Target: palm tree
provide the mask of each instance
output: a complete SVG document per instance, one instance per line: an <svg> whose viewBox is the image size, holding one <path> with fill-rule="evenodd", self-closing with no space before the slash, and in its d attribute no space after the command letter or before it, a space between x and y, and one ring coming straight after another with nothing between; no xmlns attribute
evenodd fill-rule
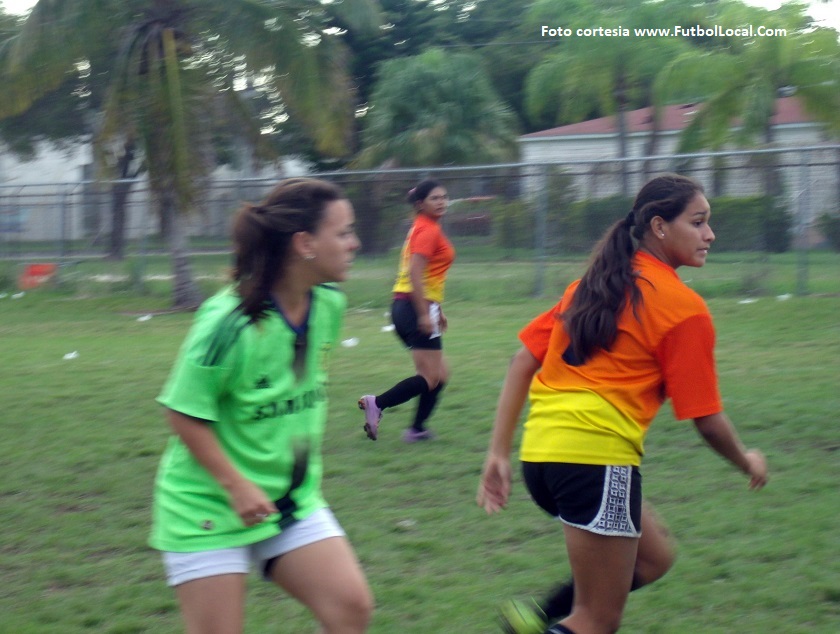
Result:
<svg viewBox="0 0 840 634"><path fill-rule="evenodd" d="M785 37L758 37L733 41L727 48L710 51L701 55L683 55L671 62L658 80L666 99L679 91L684 96L693 92L693 101L703 102L703 106L682 135L678 152L689 152L704 148L716 150L731 142L743 147L756 143L770 147L774 142L772 120L778 95L795 93L807 112L816 120L824 123L827 133L837 135L840 131L840 45L837 32L832 29L813 28L804 12L805 6L796 3L782 6L778 11L770 12L739 4L728 4L716 19L718 23L737 25L758 24L787 29ZM767 194L775 194L780 181L773 176L773 166L768 166L765 186Z"/></svg>
<svg viewBox="0 0 840 634"><path fill-rule="evenodd" d="M310 134L320 152L337 155L349 152L353 118L353 93L345 69L345 52L338 27L369 28L378 22L375 0L348 0L329 4L313 0L271 1L233 0L39 0L17 34L0 43L0 74L5 86L0 118L17 115L60 86L66 77L96 57L103 43L112 43L118 53L110 57L107 65L90 71L107 74L109 87L92 140L99 150L117 146L142 150L156 209L168 231L174 278L173 298L175 307L194 307L200 299L190 271L182 217L196 201L198 178L207 171L208 116L217 109L209 106L218 99L242 100L237 86L256 80L284 117L292 116ZM226 111L248 111L243 108L231 108Z"/></svg>
<svg viewBox="0 0 840 634"><path fill-rule="evenodd" d="M506 105L499 101L479 58L471 54L445 52L441 49L430 49L420 55L389 60L383 63L372 96L370 110L366 116L363 144L358 163L363 166L379 165L386 161L399 166L466 165L509 160L516 155L516 120Z"/></svg>
<svg viewBox="0 0 840 634"><path fill-rule="evenodd" d="M565 0L543 0L534 4L528 19L533 24L549 24L545 16L567 15L565 23L572 31L597 25L609 29L627 29L627 35L595 37L573 36L558 42L558 50L544 58L528 75L525 86L526 111L533 122L539 121L546 125L561 125L612 114L616 116L618 158L628 157L628 133L626 123L626 111L654 105L654 127L651 144L655 144L658 102L653 90L655 79L667 62L691 47L681 39L635 35L635 28L667 27L674 23L674 11L667 7L685 9L680 0L658 3L618 2L610 0L596 0L577 3L571 13L562 11ZM621 163L621 184L623 196L630 195L626 163Z"/></svg>

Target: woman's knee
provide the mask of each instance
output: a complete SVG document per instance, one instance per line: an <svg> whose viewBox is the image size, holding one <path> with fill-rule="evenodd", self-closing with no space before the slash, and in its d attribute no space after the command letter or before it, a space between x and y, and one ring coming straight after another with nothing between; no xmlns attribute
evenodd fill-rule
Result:
<svg viewBox="0 0 840 634"><path fill-rule="evenodd" d="M441 350L420 350L416 349L412 351L415 368L418 374L426 380L430 390L434 389L442 382L446 382L448 378L448 366Z"/></svg>
<svg viewBox="0 0 840 634"><path fill-rule="evenodd" d="M429 387L430 392L438 388L442 385L449 382L449 371L445 365L431 368L427 368L420 374L426 381L426 383Z"/></svg>
<svg viewBox="0 0 840 634"><path fill-rule="evenodd" d="M429 391L436 389L441 383L445 383L448 377L445 367L442 367L436 364L426 363L418 364L417 370L419 375L425 379Z"/></svg>
<svg viewBox="0 0 840 634"><path fill-rule="evenodd" d="M637 583L645 585L659 579L669 571L676 561L676 543L666 525L647 503L643 509L643 532L637 555L636 574Z"/></svg>
<svg viewBox="0 0 840 634"><path fill-rule="evenodd" d="M340 595L321 605L316 610L315 616L321 624L326 634L353 634L365 632L371 620L374 609L374 601L369 589L365 586L346 590Z"/></svg>

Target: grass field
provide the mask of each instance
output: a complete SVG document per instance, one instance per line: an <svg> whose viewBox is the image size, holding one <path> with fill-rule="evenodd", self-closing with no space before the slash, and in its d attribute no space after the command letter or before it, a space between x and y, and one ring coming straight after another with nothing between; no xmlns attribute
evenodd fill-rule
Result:
<svg viewBox="0 0 840 634"><path fill-rule="evenodd" d="M155 398L192 317L167 312L166 280L143 282L142 294L127 281L97 282L78 274L61 287L0 298L0 339L3 345L0 406L0 562L4 583L0 598L0 633L180 632L177 604L163 581L158 556L146 546L152 478L168 432ZM837 497L840 455L836 418L840 407L840 297L837 258L811 263L810 280L819 286L820 296L786 298L795 277L795 261L771 262L765 295L747 297L739 286L759 263L731 258L690 273L693 285L707 296L718 327L718 359L725 405L747 444L766 451L772 479L765 491L749 493L745 479L704 446L689 423L675 422L666 406L650 431L644 468L646 495L657 507L681 544L676 568L660 582L631 596L622 631L650 634L836 633L840 619L840 505ZM529 298L534 265L492 261L455 264L449 287L447 350L453 378L431 423L440 437L433 443L405 446L399 438L413 411L409 405L387 412L377 443L366 440L355 401L359 394L380 391L411 371L409 358L385 326L392 262L359 262L347 287L350 304L343 337L359 339L358 346L337 348L331 362L331 415L326 443L325 493L361 557L378 603L371 633L450 634L495 632L494 609L504 598L537 593L569 572L560 529L530 502L518 478L509 510L490 518L474 505L474 497L498 391L520 327L553 300ZM312 619L295 603L254 578L249 597L247 633L312 633ZM580 272L582 260L547 267L549 295ZM208 292L220 284L225 260L217 257L198 262ZM143 273L165 272L165 266L149 260Z"/></svg>

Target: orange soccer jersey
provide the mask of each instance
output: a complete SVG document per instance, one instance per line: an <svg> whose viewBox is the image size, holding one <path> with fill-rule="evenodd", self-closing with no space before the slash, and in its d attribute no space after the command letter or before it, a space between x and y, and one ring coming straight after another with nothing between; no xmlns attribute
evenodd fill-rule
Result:
<svg viewBox="0 0 840 634"><path fill-rule="evenodd" d="M535 319L520 332L520 340L542 364L530 387L530 408L521 450L521 460L535 462L564 462L605 465L639 465L643 454L643 440L649 426L665 399L670 397L676 418L683 420L722 412L714 358L715 333L710 314L702 298L681 281L673 268L646 253L638 252L632 264L641 276L636 282L643 296L635 317L630 301L618 321L618 334L609 352L599 350L582 365L573 366L563 362L562 355L569 344L569 338L559 316L569 306L578 282L571 284L555 307Z"/></svg>
<svg viewBox="0 0 840 634"><path fill-rule="evenodd" d="M394 293L409 293L413 291L409 273L409 266L411 255L418 254L428 260L423 279L425 299L439 303L443 301L446 274L455 258L455 250L436 221L423 214L418 214L406 238L401 254L400 265L396 282L393 288Z"/></svg>

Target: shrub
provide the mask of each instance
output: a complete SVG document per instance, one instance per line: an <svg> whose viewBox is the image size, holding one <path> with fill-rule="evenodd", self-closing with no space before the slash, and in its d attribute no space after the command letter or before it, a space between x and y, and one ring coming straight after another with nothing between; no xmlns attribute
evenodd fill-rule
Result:
<svg viewBox="0 0 840 634"><path fill-rule="evenodd" d="M783 253L790 249L792 242L793 219L787 210L786 206L781 198L775 198L760 219L760 225L763 232L765 250L774 253Z"/></svg>
<svg viewBox="0 0 840 634"><path fill-rule="evenodd" d="M818 227L825 237L830 248L835 251L840 251L840 214L837 213L833 214L825 213L819 218Z"/></svg>
<svg viewBox="0 0 840 634"><path fill-rule="evenodd" d="M793 222L781 199L765 196L751 197L721 197L710 200L712 212L711 223L716 235L714 247L715 251L766 251L778 253L787 251L790 247L792 239L791 230Z"/></svg>
<svg viewBox="0 0 840 634"><path fill-rule="evenodd" d="M493 222L495 245L504 248L532 248L535 243L535 220L533 210L524 202L520 200L505 201L497 199L489 207Z"/></svg>
<svg viewBox="0 0 840 634"><path fill-rule="evenodd" d="M779 253L789 250L792 242L792 227L793 221L782 200L768 196L747 197L721 197L711 200L712 216L711 223L716 235L715 250L726 251L765 251ZM584 252L589 250L602 236L609 226L625 215L632 205L631 197L613 196L607 198L583 201L569 205L556 222L561 248L570 252Z"/></svg>
<svg viewBox="0 0 840 634"><path fill-rule="evenodd" d="M570 206L567 213L561 222L561 243L563 248L571 252L588 252L615 221L625 216L632 206L632 199L621 196L613 196L608 198L583 201Z"/></svg>
<svg viewBox="0 0 840 634"><path fill-rule="evenodd" d="M0 262L0 292L11 292L16 290L17 280L15 265L10 262Z"/></svg>

